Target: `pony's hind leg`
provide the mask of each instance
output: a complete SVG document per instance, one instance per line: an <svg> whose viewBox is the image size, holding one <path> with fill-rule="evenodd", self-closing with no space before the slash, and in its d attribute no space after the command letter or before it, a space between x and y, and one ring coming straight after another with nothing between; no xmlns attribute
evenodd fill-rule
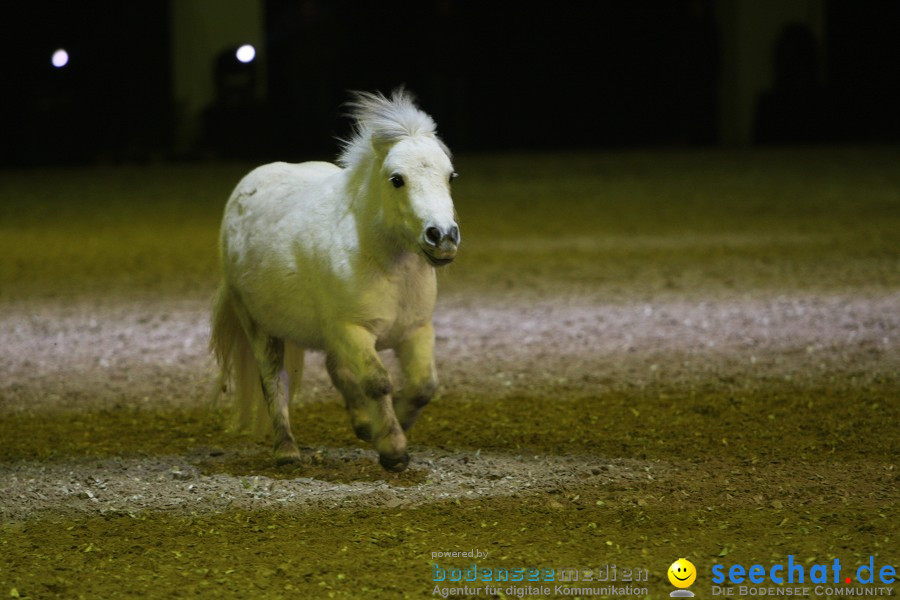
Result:
<svg viewBox="0 0 900 600"><path fill-rule="evenodd" d="M284 368L283 375L286 379L284 388L286 400L288 405L299 397L301 381L303 372L305 350L291 343L286 341L284 351Z"/></svg>
<svg viewBox="0 0 900 600"><path fill-rule="evenodd" d="M274 452L277 465L300 461L300 454L290 428L289 415L289 393L287 389L279 395L279 383L286 384L289 374L285 368L285 346L283 340L268 335L261 331L247 313L238 306L236 312L247 337L254 360L257 364L260 375L260 384L271 421L274 434Z"/></svg>
<svg viewBox="0 0 900 600"><path fill-rule="evenodd" d="M289 398L287 390L287 372L283 369L284 353L284 342L278 338L268 337L263 343L256 343L252 344L255 356L259 365L260 375L260 384L272 423L274 434L274 452L277 465L300 461L300 455L293 435L290 428L289 417ZM279 393L279 382L285 388L284 393Z"/></svg>
<svg viewBox="0 0 900 600"><path fill-rule="evenodd" d="M394 409L397 419L405 432L411 427L426 404L430 401L437 389L438 383L434 359L434 330L430 322L418 329L397 347L396 352L404 379L402 390L394 396Z"/></svg>
<svg viewBox="0 0 900 600"><path fill-rule="evenodd" d="M398 472L406 468L409 460L405 435L395 416L391 396L392 385L389 373L382 363L375 349L375 337L367 330L359 326L349 325L342 328L329 345L326 358L326 366L333 382L345 399L352 423L357 436L372 443L379 455L379 462L386 470Z"/></svg>

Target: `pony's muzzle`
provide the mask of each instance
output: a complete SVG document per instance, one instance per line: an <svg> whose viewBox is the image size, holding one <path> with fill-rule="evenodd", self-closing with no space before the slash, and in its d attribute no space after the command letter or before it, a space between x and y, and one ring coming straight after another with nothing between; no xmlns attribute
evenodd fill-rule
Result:
<svg viewBox="0 0 900 600"><path fill-rule="evenodd" d="M425 228L420 242L423 252L430 263L435 266L439 266L447 264L453 261L457 253L459 243L461 238L458 226L455 223L446 229L435 225L430 225Z"/></svg>

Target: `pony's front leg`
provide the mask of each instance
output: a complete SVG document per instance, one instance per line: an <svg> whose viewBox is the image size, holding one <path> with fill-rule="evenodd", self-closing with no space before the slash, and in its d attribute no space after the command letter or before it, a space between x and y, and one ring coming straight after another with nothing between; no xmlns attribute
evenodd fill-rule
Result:
<svg viewBox="0 0 900 600"><path fill-rule="evenodd" d="M416 330L397 347L396 354L399 361L404 379L403 388L394 398L394 410L398 420L404 431L411 427L426 404L430 401L437 389L438 383L434 359L434 333L433 326L430 322Z"/></svg>
<svg viewBox="0 0 900 600"><path fill-rule="evenodd" d="M391 397L392 385L389 373L381 361L375 349L375 336L363 327L348 325L341 328L329 343L326 358L326 366L334 384L343 395L356 434L359 438L371 442L379 455L379 462L386 470L400 472L406 468L409 460L406 438L395 416Z"/></svg>

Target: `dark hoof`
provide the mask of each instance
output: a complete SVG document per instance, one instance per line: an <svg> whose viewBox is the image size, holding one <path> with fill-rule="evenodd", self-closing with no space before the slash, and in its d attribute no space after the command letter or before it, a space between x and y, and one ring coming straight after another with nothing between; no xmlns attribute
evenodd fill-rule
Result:
<svg viewBox="0 0 900 600"><path fill-rule="evenodd" d="M409 461L409 457L408 453L404 453L403 455L397 458L392 458L384 456L379 456L379 462L386 471L399 473L403 471L407 468Z"/></svg>
<svg viewBox="0 0 900 600"><path fill-rule="evenodd" d="M276 465L277 466L293 465L298 463L301 461L301 457L298 455L277 455L275 459Z"/></svg>
<svg viewBox="0 0 900 600"><path fill-rule="evenodd" d="M295 464L301 461L301 457L299 451L295 445L278 448L275 452L275 459L276 465L281 466L286 465Z"/></svg>
<svg viewBox="0 0 900 600"><path fill-rule="evenodd" d="M364 425L359 425L354 428L354 432L358 439L368 442L372 441L371 427L367 424L362 424Z"/></svg>

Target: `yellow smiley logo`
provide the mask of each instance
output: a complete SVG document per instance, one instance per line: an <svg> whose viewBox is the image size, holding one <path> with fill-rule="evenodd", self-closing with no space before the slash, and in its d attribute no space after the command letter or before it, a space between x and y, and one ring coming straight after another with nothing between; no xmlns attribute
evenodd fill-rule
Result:
<svg viewBox="0 0 900 600"><path fill-rule="evenodd" d="M670 566L667 573L670 583L677 588L686 588L692 585L696 578L697 572L695 567L691 562L684 558L680 558Z"/></svg>

